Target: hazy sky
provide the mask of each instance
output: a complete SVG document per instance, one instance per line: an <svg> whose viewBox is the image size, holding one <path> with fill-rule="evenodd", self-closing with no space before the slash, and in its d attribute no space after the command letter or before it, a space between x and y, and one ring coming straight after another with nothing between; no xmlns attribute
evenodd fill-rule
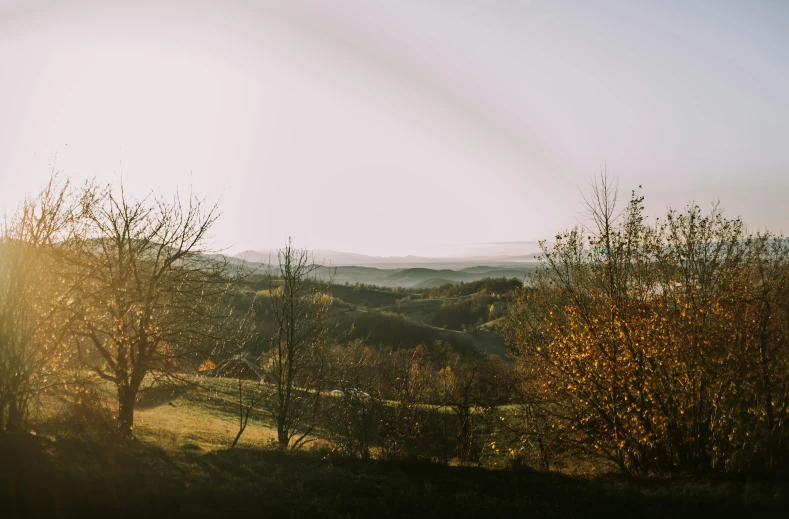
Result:
<svg viewBox="0 0 789 519"><path fill-rule="evenodd" d="M580 211L579 191L604 164L626 192L642 183L650 211L719 198L730 216L741 214L750 227L789 231L789 3L781 1L699 1L623 2L482 0L148 1L0 1L0 209L8 210L43 184L52 166L71 177L123 181L136 192L190 190L220 202L224 212L215 230L215 245L234 251L280 245L291 234L299 245L372 254L437 254L442 245L542 239L575 223Z"/></svg>

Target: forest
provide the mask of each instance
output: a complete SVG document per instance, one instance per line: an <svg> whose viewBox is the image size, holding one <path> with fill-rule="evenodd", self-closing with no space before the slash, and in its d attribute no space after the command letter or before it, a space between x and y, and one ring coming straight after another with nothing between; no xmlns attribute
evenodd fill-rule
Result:
<svg viewBox="0 0 789 519"><path fill-rule="evenodd" d="M0 228L0 457L0 502L13 516L69 516L106 509L124 511L134 506L174 516L221 515L223 503L236 509L342 517L403 516L431 511L433 516L510 515L528 510L554 517L609 510L649 516L781 512L789 503L786 486L789 465L789 239L768 231L750 232L739 218L728 218L716 204L708 212L693 204L651 220L645 215L644 196L636 189L622 205L613 181L602 175L584 199L588 220L541 243L542 254L528 275L395 287L336 279L337 274L288 240L268 265L249 266L213 250L209 239L220 208L199 197L132 196L120 185L74 184L55 175L38 195L27 198Z"/></svg>

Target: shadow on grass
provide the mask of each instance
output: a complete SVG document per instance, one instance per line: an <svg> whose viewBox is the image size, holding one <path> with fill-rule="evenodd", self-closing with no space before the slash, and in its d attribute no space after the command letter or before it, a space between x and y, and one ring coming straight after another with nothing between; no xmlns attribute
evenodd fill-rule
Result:
<svg viewBox="0 0 789 519"><path fill-rule="evenodd" d="M169 386L153 387L141 392L135 406L136 409L141 410L149 409L170 403L180 397L188 393L191 389L188 385L174 386Z"/></svg>
<svg viewBox="0 0 789 519"><path fill-rule="evenodd" d="M367 461L328 458L318 452L285 452L277 450L236 449L201 453L189 451L170 452L140 441L117 447L89 442L18 435L0 435L0 502L7 517L83 517L106 513L184 517L218 517L250 512L297 517L587 517L591 516L676 517L785 516L787 499L778 486L765 487L760 495L743 484L710 485L684 482L638 483L607 479L590 480L526 471L517 472L446 466L425 462Z"/></svg>
<svg viewBox="0 0 789 519"><path fill-rule="evenodd" d="M238 406L236 381L227 379L209 379L200 380L199 384L151 388L142 393L136 402L136 410L149 410L166 406L176 408L184 406L195 412L211 414L230 419L234 421L238 419ZM261 426L270 428L275 425L270 416L256 408L251 415L251 422ZM246 386L245 391L256 390L252 382L244 382ZM272 391L271 387L265 385L261 390ZM245 403L249 401L245 395Z"/></svg>

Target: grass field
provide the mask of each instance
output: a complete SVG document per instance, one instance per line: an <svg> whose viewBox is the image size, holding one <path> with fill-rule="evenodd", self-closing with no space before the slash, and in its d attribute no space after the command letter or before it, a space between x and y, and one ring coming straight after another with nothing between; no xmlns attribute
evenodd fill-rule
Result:
<svg viewBox="0 0 789 519"><path fill-rule="evenodd" d="M789 500L786 484L698 480L626 480L614 477L584 477L531 471L452 466L428 462L388 461L361 461L342 458L332 453L326 441L317 441L301 452L282 452L273 443L274 434L270 423L260 415L255 415L237 448L228 449L236 430L235 402L219 391L228 384L220 380L208 382L216 387L195 392L150 394L140 402L134 441L122 443L57 434L0 435L0 508L2 517L85 517L99 514L119 516L217 517L251 513L282 517L624 517L785 517Z"/></svg>

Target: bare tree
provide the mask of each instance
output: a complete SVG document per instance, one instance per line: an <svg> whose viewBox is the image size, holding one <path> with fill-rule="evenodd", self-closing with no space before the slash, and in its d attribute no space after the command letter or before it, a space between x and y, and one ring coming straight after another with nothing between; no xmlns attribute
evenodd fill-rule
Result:
<svg viewBox="0 0 789 519"><path fill-rule="evenodd" d="M278 266L269 268L268 272L271 295L272 314L277 327L265 366L266 377L275 387L263 405L277 423L278 443L284 447L297 448L305 443L317 424L320 400L325 388L324 376L327 364L325 356L328 331L327 316L330 302L327 285L321 283L314 277L319 266L314 264L308 251L294 248L290 238L287 245L278 251Z"/></svg>
<svg viewBox="0 0 789 519"><path fill-rule="evenodd" d="M246 312L239 311L232 319L236 322L227 329L235 334L233 342L237 345L235 354L218 365L207 361L200 367L206 370L211 370L213 376L220 377L227 382L220 385L222 392L232 398L237 399L238 405L238 430L229 448L236 446L247 427L252 413L257 411L266 394L267 389L264 385L265 376L260 366L261 356L248 356L248 349L261 336L253 317L253 309L251 305Z"/></svg>
<svg viewBox="0 0 789 519"><path fill-rule="evenodd" d="M100 378L113 383L117 391L119 426L124 434L132 435L135 405L139 392L156 384L185 381L183 374L190 361L196 365L228 339L226 325L231 308L227 296L235 277L226 262L208 254L205 243L218 215L218 207L192 196L185 203L177 196L172 200L150 197L137 199L127 193L121 185L118 189L87 186L81 196L82 214L72 240L69 258L73 274L83 278L74 311L78 354L83 364Z"/></svg>
<svg viewBox="0 0 789 519"><path fill-rule="evenodd" d="M235 447L246 429L249 422L250 415L257 407L262 400L265 394L262 387L263 379L256 380L251 387L245 387L244 381L240 374L237 378L237 394L239 407L238 412L238 431L230 447Z"/></svg>

